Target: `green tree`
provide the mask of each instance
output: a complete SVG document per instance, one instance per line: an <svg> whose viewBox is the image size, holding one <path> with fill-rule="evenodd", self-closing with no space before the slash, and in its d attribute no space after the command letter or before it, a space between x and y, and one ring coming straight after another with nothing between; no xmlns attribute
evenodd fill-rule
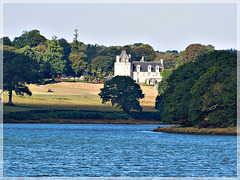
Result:
<svg viewBox="0 0 240 180"><path fill-rule="evenodd" d="M10 37L4 37L0 39L4 40L3 41L3 45L12 46L12 43L10 39L8 38Z"/></svg>
<svg viewBox="0 0 240 180"><path fill-rule="evenodd" d="M143 44L138 47L132 47L131 53L130 51L132 61L140 61L142 57L143 55L145 60L146 61L154 61L154 60L157 56L156 57L156 53L150 45L146 44Z"/></svg>
<svg viewBox="0 0 240 180"><path fill-rule="evenodd" d="M214 51L214 46L210 45L204 46L206 45L196 44L192 44L188 46L187 47L184 51L182 51L177 59L177 61L175 67L177 68L181 65L191 62L195 62L198 56L206 54Z"/></svg>
<svg viewBox="0 0 240 180"><path fill-rule="evenodd" d="M169 52L165 53L165 54L163 58L164 60L164 68L169 69L175 69L176 63L179 56L179 54Z"/></svg>
<svg viewBox="0 0 240 180"><path fill-rule="evenodd" d="M91 69L95 69L97 72L98 68L101 68L102 71L108 74L111 72L113 72L113 69L115 60L112 60L114 59L108 56L98 56L94 58L91 63Z"/></svg>
<svg viewBox="0 0 240 180"><path fill-rule="evenodd" d="M86 58L89 65L91 62L95 57L99 56L99 55L103 49L107 48L103 46L99 46L98 44L93 45L91 44L87 44L86 47L85 53L87 57Z"/></svg>
<svg viewBox="0 0 240 180"><path fill-rule="evenodd" d="M33 59L30 58L30 57L23 54L20 54L13 51L9 51L6 49L4 49L3 56L3 80L4 78L3 87L4 91L8 91L9 97L7 105L14 105L12 99L12 94L14 90L17 95L24 95L24 93L29 94L27 95L32 95L32 94L26 84L35 83L40 79L39 70L39 66L37 62Z"/></svg>
<svg viewBox="0 0 240 180"><path fill-rule="evenodd" d="M43 43L47 40L46 39L45 37L41 35L39 30L34 30L30 31L24 31L22 35L19 37L15 37L12 44L17 48L21 48L27 45L31 47L36 46L41 43Z"/></svg>
<svg viewBox="0 0 240 180"><path fill-rule="evenodd" d="M71 52L71 45L66 41L68 40L66 40L62 38L58 40L60 45L63 49L63 53L64 57L62 58L66 59L67 59L67 58Z"/></svg>
<svg viewBox="0 0 240 180"><path fill-rule="evenodd" d="M145 97L144 96L140 87L131 77L121 76L116 76L110 80L105 83L104 86L99 94L102 100L102 103L111 102L112 106L123 109L124 112L129 113L130 113L130 110L134 109L138 111L142 111L142 107L140 105L139 100Z"/></svg>
<svg viewBox="0 0 240 180"><path fill-rule="evenodd" d="M70 65L73 71L74 79L75 81L75 77L80 77L83 73L86 67L87 63L83 60L82 59L81 55L77 54L70 54L69 59L71 63L71 65Z"/></svg>
<svg viewBox="0 0 240 180"><path fill-rule="evenodd" d="M199 127L205 127L209 126L214 127L226 127L231 125L235 126L237 121L236 119L237 109L236 102L237 93L236 86L237 88L236 53L230 53L226 51L214 51L197 57L197 61L187 63L181 66L171 74L167 80L167 87L164 92L160 95L162 99L158 98L156 103L156 107L160 107L163 101L164 103L164 109L162 115L161 114L163 121L170 123L174 121L179 121L182 125L190 126L199 125Z"/></svg>
<svg viewBox="0 0 240 180"><path fill-rule="evenodd" d="M43 59L45 66L44 70L54 77L57 74L62 74L67 72L67 61L64 57L63 51L63 47L61 47L60 43L57 39L57 36L53 36L52 39L53 40L48 40L47 45L47 50L44 54Z"/></svg>
<svg viewBox="0 0 240 180"><path fill-rule="evenodd" d="M172 73L172 70L170 69L165 69L160 73L162 77L162 79L158 84L158 96L156 98L155 105L155 109L157 109L162 113L164 109L164 104L163 95L165 91L166 91L168 87L168 83L167 81L169 77Z"/></svg>

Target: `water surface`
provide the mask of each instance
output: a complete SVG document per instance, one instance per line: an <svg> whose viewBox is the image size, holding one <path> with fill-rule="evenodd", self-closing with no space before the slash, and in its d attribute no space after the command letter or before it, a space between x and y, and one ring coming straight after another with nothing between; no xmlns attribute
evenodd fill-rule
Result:
<svg viewBox="0 0 240 180"><path fill-rule="evenodd" d="M170 134L147 131L157 127L159 125L122 125L100 124L4 124L4 177L46 176L75 177L174 177L237 177L237 136L203 135Z"/></svg>

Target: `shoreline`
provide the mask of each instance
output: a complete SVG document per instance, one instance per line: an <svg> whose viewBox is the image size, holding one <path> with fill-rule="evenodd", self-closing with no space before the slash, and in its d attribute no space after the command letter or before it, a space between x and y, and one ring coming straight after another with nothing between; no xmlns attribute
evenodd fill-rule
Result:
<svg viewBox="0 0 240 180"><path fill-rule="evenodd" d="M153 130L155 132L173 133L184 134L191 134L208 135L232 135L236 136L237 134L237 129L236 127L220 128L201 128L201 129L193 127L182 127L174 126L170 126L168 127L159 127Z"/></svg>
<svg viewBox="0 0 240 180"><path fill-rule="evenodd" d="M159 121L153 121L135 120L105 120L87 119L56 119L52 118L50 119L32 120L24 120L8 119L3 121L3 123L30 123L28 124L35 123L41 123L58 124L151 124L160 125L163 123Z"/></svg>

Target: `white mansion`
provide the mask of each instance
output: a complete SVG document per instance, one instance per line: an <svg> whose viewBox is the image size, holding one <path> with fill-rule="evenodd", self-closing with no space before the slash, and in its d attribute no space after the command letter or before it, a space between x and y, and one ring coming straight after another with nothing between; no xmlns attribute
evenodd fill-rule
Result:
<svg viewBox="0 0 240 180"><path fill-rule="evenodd" d="M116 61L114 64L114 76L129 76L133 78L137 83L145 83L149 84L154 85L162 80L160 73L162 71L163 65L163 61L161 58L161 62L158 62L144 61L144 56L140 61L136 61L130 62L131 56L132 55L127 55L126 51L124 50L123 50L120 55L116 56Z"/></svg>

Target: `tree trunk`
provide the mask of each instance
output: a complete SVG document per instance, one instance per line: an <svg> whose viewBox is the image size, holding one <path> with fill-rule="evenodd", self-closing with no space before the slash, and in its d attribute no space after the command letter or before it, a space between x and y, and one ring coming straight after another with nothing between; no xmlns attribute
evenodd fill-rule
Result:
<svg viewBox="0 0 240 180"><path fill-rule="evenodd" d="M7 104L9 105L13 105L12 100L12 90L9 90L9 100Z"/></svg>

